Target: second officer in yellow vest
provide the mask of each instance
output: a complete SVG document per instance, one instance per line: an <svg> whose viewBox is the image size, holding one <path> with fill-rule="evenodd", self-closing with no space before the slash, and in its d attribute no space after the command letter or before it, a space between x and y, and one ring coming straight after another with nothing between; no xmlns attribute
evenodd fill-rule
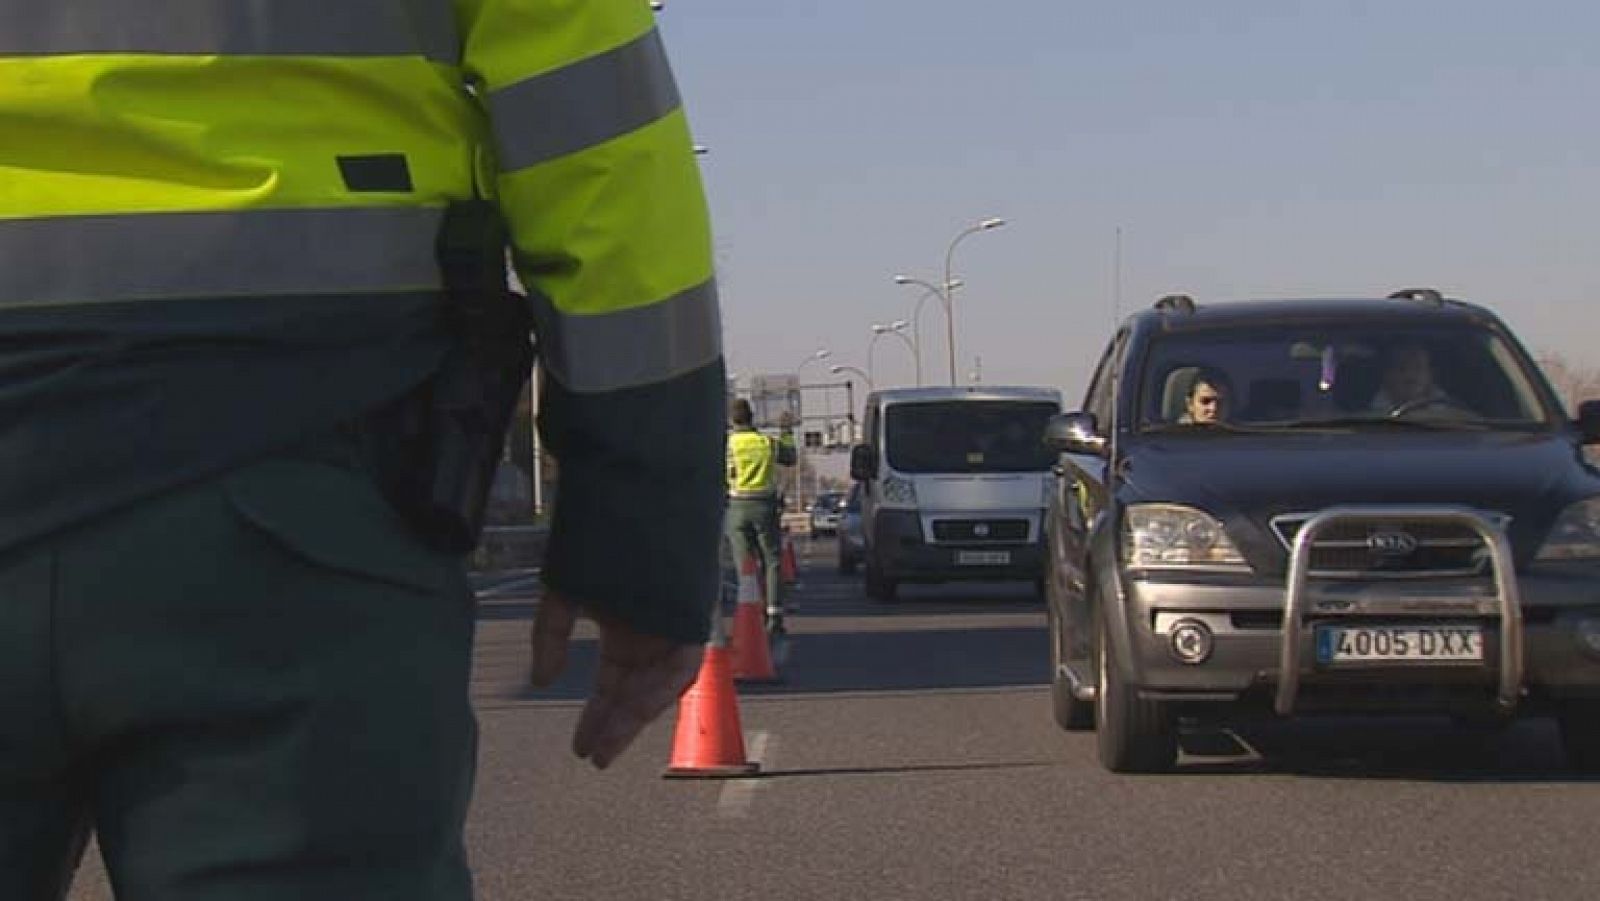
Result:
<svg viewBox="0 0 1600 901"><path fill-rule="evenodd" d="M781 577L780 493L778 489L778 468L795 465L797 455L788 419L784 420L778 438L772 438L755 430L751 404L743 398L732 401L729 417L731 424L727 445L727 473L728 501L726 531L734 553L735 564L741 566L747 557L754 557L763 571L768 631L773 634L783 633L783 581Z"/></svg>

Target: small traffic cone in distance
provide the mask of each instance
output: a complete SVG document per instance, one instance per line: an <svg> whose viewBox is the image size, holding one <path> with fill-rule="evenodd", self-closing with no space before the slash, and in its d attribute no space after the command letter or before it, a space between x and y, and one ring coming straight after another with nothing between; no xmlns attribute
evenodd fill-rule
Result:
<svg viewBox="0 0 1600 901"><path fill-rule="evenodd" d="M780 558L781 563L780 567L781 577L785 584L793 585L798 583L798 571L793 542L787 530L782 533L782 550Z"/></svg>
<svg viewBox="0 0 1600 901"><path fill-rule="evenodd" d="M728 663L727 649L715 641L707 646L701 669L695 681L681 699L672 752L664 778L726 778L751 775L759 771L759 764L747 760L733 682Z"/></svg>
<svg viewBox="0 0 1600 901"><path fill-rule="evenodd" d="M746 557L741 567L732 639L731 662L733 678L740 681L778 681L778 675L771 654L765 627L764 600L761 587L763 580L753 557Z"/></svg>

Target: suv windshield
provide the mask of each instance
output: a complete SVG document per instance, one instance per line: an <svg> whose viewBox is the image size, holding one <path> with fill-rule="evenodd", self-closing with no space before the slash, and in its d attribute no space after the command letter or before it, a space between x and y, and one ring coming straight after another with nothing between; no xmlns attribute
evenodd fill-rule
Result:
<svg viewBox="0 0 1600 901"><path fill-rule="evenodd" d="M902 473L1030 472L1047 470L1056 458L1041 440L1047 420L1058 411L1056 405L1046 402L960 400L962 401L899 403L886 410L886 442L889 466Z"/></svg>
<svg viewBox="0 0 1600 901"><path fill-rule="evenodd" d="M1492 329L1464 326L1407 328L1375 323L1284 325L1178 333L1153 340L1145 366L1138 418L1141 430L1185 429L1207 425L1249 429L1386 426L1400 425L1427 428L1527 428L1547 426L1553 419L1518 353Z"/></svg>

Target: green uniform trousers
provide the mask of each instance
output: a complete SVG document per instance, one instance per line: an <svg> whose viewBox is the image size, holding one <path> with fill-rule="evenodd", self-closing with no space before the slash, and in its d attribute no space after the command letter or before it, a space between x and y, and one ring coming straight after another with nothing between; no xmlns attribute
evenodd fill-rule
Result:
<svg viewBox="0 0 1600 901"><path fill-rule="evenodd" d="M735 565L742 569L744 560L751 557L757 561L758 570L764 573L764 595L767 612L781 617L783 609L783 583L781 575L781 537L779 525L780 512L775 498L732 498L728 501L725 523L725 530L734 555Z"/></svg>
<svg viewBox="0 0 1600 901"><path fill-rule="evenodd" d="M58 898L90 828L95 830L118 901L255 901L259 899L467 899L472 893L461 837L473 776L476 734L468 693L474 603L459 560L428 551L390 513L350 439L327 439L306 453L276 457L156 498L47 539L0 554L0 900L31 901Z"/></svg>

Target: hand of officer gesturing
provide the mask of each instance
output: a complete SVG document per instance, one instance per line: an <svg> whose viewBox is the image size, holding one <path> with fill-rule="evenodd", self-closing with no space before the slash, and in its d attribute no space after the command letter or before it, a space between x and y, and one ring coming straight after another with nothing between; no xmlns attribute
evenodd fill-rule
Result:
<svg viewBox="0 0 1600 901"><path fill-rule="evenodd" d="M538 686L550 685L564 669L572 632L580 616L593 620L600 630L600 660L593 691L586 703L573 737L573 752L600 769L608 767L632 742L642 729L673 704L694 680L703 658L703 645L683 644L662 637L640 633L611 617L596 614L558 593L546 588L532 628L532 683Z"/></svg>

